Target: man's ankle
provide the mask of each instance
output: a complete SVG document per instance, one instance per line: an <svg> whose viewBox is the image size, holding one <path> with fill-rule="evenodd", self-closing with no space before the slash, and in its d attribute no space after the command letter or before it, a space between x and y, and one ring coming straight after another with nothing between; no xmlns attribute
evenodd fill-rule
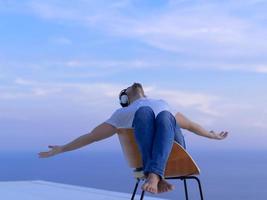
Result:
<svg viewBox="0 0 267 200"><path fill-rule="evenodd" d="M159 180L161 180L161 177L157 174L152 172L148 174L148 178L155 178Z"/></svg>

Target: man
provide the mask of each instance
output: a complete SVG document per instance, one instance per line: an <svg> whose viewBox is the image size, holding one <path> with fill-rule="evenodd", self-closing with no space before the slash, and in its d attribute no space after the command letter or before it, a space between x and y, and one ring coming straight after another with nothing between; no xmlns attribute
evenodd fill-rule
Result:
<svg viewBox="0 0 267 200"><path fill-rule="evenodd" d="M148 98L145 95L142 85L139 83L135 83L121 92L119 96L120 98L120 102L123 107L115 111L110 118L95 128L89 133L81 136L69 143L61 146L55 145L49 145L50 151L39 153L39 157L43 158L55 155L61 153L74 150L97 141L107 138L115 134L118 128L134 128L135 137L140 151L142 155L143 165L143 170L146 177L146 182L142 185L142 189L151 193L159 193L173 190L174 186L167 182L163 177L166 164L168 158L173 144L173 140L175 140L183 146L185 147L184 139L181 133L180 128L186 129L198 135L214 139L223 139L227 137L228 133L226 132L216 133L212 131L209 132L196 123L191 121L180 113L178 113L174 116L171 114L169 106L165 101Z"/></svg>

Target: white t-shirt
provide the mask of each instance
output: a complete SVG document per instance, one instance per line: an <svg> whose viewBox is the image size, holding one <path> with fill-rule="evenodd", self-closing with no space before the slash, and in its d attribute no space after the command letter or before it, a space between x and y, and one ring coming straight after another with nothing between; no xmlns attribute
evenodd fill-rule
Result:
<svg viewBox="0 0 267 200"><path fill-rule="evenodd" d="M144 106L149 106L154 111L155 115L155 116L162 111L167 111L171 112L170 106L163 100L158 100L145 97L143 97L136 100L132 103L129 106L117 109L108 120L104 121L107 123L112 125L117 128L132 128L132 125L135 112L141 107Z"/></svg>

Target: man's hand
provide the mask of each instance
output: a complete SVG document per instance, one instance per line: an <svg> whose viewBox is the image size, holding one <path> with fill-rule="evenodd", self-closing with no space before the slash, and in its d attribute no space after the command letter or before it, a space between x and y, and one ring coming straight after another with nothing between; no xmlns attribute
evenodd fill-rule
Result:
<svg viewBox="0 0 267 200"><path fill-rule="evenodd" d="M216 139L221 140L226 138L228 134L229 133L225 131L219 132L221 133L216 133L212 130L213 131L208 132L211 133L211 137L212 139Z"/></svg>
<svg viewBox="0 0 267 200"><path fill-rule="evenodd" d="M63 146L53 145L55 146L50 145L47 147L51 148L51 150L46 152L41 152L37 155L39 155L39 158L45 158L56 155L57 154L62 153L63 151Z"/></svg>

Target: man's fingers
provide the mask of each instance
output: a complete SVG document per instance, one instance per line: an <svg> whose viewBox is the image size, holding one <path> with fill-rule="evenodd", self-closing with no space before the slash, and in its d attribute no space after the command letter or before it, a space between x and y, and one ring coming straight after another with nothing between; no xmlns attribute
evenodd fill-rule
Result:
<svg viewBox="0 0 267 200"><path fill-rule="evenodd" d="M39 155L39 157L49 157L50 156L50 152L40 152Z"/></svg>
<svg viewBox="0 0 267 200"><path fill-rule="evenodd" d="M228 132L224 132L224 134L222 135L227 136L228 134Z"/></svg>
<svg viewBox="0 0 267 200"><path fill-rule="evenodd" d="M49 154L49 152L40 152L39 155L45 155Z"/></svg>
<svg viewBox="0 0 267 200"><path fill-rule="evenodd" d="M220 136L223 138L227 137L228 133L229 132L224 132L224 131L220 133Z"/></svg>
<svg viewBox="0 0 267 200"><path fill-rule="evenodd" d="M44 157L45 156L44 152L40 152L38 155L40 156L38 157Z"/></svg>

